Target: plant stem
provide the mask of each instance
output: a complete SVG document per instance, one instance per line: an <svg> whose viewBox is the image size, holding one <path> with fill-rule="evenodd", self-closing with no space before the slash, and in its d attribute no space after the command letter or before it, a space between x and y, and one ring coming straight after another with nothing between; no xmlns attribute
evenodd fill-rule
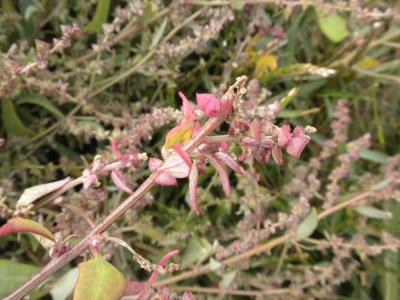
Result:
<svg viewBox="0 0 400 300"><path fill-rule="evenodd" d="M143 182L141 186L118 207L113 211L85 237L75 246L60 256L50 261L43 269L10 295L3 300L12 300L21 299L52 275L87 249L92 238L103 233L119 218L128 210L136 205L142 198L155 185L155 181L158 175L157 173L153 173ZM207 136L218 127L226 118L229 113L224 114L211 118L204 124L200 130L183 148L188 153L194 150L203 140ZM226 99L232 99L239 102L244 93L244 86L247 80L247 76L243 76L236 79L236 82L229 88L224 97ZM178 154L174 154L166 159L165 163L174 158ZM78 184L82 182L81 178L73 180L74 184Z"/></svg>

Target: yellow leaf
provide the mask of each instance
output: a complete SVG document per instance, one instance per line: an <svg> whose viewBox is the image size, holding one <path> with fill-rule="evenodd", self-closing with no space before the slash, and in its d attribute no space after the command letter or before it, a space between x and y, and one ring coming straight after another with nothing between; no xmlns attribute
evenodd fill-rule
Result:
<svg viewBox="0 0 400 300"><path fill-rule="evenodd" d="M174 128L167 134L166 139L165 146L168 150L178 145L183 145L187 143L191 138L193 133L193 124L188 122L183 122L178 125L178 126Z"/></svg>
<svg viewBox="0 0 400 300"><path fill-rule="evenodd" d="M380 62L378 60L371 57L366 57L361 60L361 61L357 63L357 67L364 69L369 69L374 68L380 65Z"/></svg>
<svg viewBox="0 0 400 300"><path fill-rule="evenodd" d="M269 55L263 55L257 60L255 68L254 75L256 78L260 78L264 75L272 71L276 70L277 66L277 59L275 56Z"/></svg>

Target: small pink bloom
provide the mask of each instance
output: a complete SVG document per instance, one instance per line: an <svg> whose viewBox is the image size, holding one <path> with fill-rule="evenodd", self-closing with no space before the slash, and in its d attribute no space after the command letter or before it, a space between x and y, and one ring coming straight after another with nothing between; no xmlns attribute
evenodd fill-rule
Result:
<svg viewBox="0 0 400 300"><path fill-rule="evenodd" d="M96 174L92 174L90 170L89 169L85 169L82 174L82 179L83 185L85 190L89 189L92 185L98 185L99 183L98 178Z"/></svg>
<svg viewBox="0 0 400 300"><path fill-rule="evenodd" d="M221 111L221 101L213 95L211 94L196 94L197 103L200 109L210 117L214 117L219 115Z"/></svg>
<svg viewBox="0 0 400 300"><path fill-rule="evenodd" d="M295 157L299 159L303 151L310 141L310 137L305 134L303 128L299 127L296 127L293 133L293 136L289 142L287 146L286 150L288 154Z"/></svg>

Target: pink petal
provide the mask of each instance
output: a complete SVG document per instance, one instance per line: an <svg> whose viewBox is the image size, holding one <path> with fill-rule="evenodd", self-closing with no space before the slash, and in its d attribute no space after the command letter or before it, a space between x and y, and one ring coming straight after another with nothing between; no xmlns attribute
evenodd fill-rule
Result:
<svg viewBox="0 0 400 300"><path fill-rule="evenodd" d="M174 149L179 156L180 156L190 169L192 167L192 163L190 158L186 151L180 146L175 146Z"/></svg>
<svg viewBox="0 0 400 300"><path fill-rule="evenodd" d="M123 176L120 171L121 170L115 169L111 171L111 177L115 185L123 191L129 194L132 194L133 192L129 187L126 182Z"/></svg>
<svg viewBox="0 0 400 300"><path fill-rule="evenodd" d="M250 133L253 138L257 140L259 140L261 137L261 133L262 133L259 120L257 119L255 119L251 122L250 127Z"/></svg>
<svg viewBox="0 0 400 300"><path fill-rule="evenodd" d="M197 103L200 109L210 117L214 117L219 115L221 111L221 101L213 95L211 94L198 94L197 92L196 97Z"/></svg>
<svg viewBox="0 0 400 300"><path fill-rule="evenodd" d="M215 155L218 159L224 163L234 171L239 174L243 176L244 172L242 168L237 162L230 154L223 152L216 152Z"/></svg>
<svg viewBox="0 0 400 300"><path fill-rule="evenodd" d="M198 174L197 163L195 162L192 167L189 177L189 198L192 204L192 208L198 217L199 215L200 217L200 211L198 205L197 196L198 178Z"/></svg>
<svg viewBox="0 0 400 300"><path fill-rule="evenodd" d="M290 130L291 132L290 125L288 124L284 124L280 129L280 131L278 137L278 145L281 147L285 147L290 140L291 139L291 135Z"/></svg>
<svg viewBox="0 0 400 300"><path fill-rule="evenodd" d="M151 172L155 172L156 171L162 166L164 162L161 160L156 158L152 158L152 156L149 160L149 168Z"/></svg>
<svg viewBox="0 0 400 300"><path fill-rule="evenodd" d="M287 153L292 156L296 157L298 159L300 158L301 154L307 145L310 141L310 137L307 137L309 136L302 134L304 135L295 136L290 140L286 149Z"/></svg>
<svg viewBox="0 0 400 300"><path fill-rule="evenodd" d="M278 145L275 145L272 149L272 156L275 162L279 165L283 165L283 161L282 150Z"/></svg>
<svg viewBox="0 0 400 300"><path fill-rule="evenodd" d="M176 154L173 154L175 155L169 157L162 166L159 170L163 170L168 172L170 174L176 178L185 178L189 176L190 170L189 166L187 165L180 155Z"/></svg>
<svg viewBox="0 0 400 300"><path fill-rule="evenodd" d="M184 118L190 120L194 120L196 116L195 117L194 109L193 105L191 103L187 98L182 92L178 92L179 95L182 100L183 106L183 110Z"/></svg>
<svg viewBox="0 0 400 300"><path fill-rule="evenodd" d="M230 183L228 174L225 167L224 166L215 156L208 154L206 154L207 157L210 163L212 164L219 174L220 179L222 184L223 189L228 199L231 195L230 188Z"/></svg>
<svg viewBox="0 0 400 300"><path fill-rule="evenodd" d="M158 175L158 176L155 181L158 184L162 186L175 186L177 185L177 181L176 178L167 172L160 172Z"/></svg>

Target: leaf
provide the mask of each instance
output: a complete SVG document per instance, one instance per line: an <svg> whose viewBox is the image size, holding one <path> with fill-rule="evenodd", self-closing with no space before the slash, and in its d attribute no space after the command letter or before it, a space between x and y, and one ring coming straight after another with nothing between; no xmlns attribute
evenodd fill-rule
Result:
<svg viewBox="0 0 400 300"><path fill-rule="evenodd" d="M39 271L38 267L32 265L24 264L9 260L0 259L0 299L6 296L20 286L33 275Z"/></svg>
<svg viewBox="0 0 400 300"><path fill-rule="evenodd" d="M76 300L118 300L123 294L127 283L123 275L112 265L99 256L98 256L93 259L80 264L79 265L79 277L74 292L73 299Z"/></svg>
<svg viewBox="0 0 400 300"><path fill-rule="evenodd" d="M45 109L51 113L56 117L60 119L64 117L64 114L51 102L46 98L42 96L38 95L26 95L24 96L18 97L17 101L16 102L17 105L28 104L33 104L39 106L40 106Z"/></svg>
<svg viewBox="0 0 400 300"><path fill-rule="evenodd" d="M119 169L115 169L111 171L111 176L112 180L117 187L123 191L129 194L132 194L133 192L130 188L126 182L126 181Z"/></svg>
<svg viewBox="0 0 400 300"><path fill-rule="evenodd" d="M349 36L349 33L346 27L346 20L343 18L337 15L330 15L332 16L324 17L319 17L318 19L318 23L320 28L322 32L327 38L333 42L337 43L340 42Z"/></svg>
<svg viewBox="0 0 400 300"><path fill-rule="evenodd" d="M38 199L42 197L59 189L71 181L70 177L67 177L67 178L60 180L44 184L38 185L25 189L24 191L18 200L16 206L17 208L30 205L31 204Z"/></svg>
<svg viewBox="0 0 400 300"><path fill-rule="evenodd" d="M190 265L194 263L200 263L207 259L210 255L212 255L215 249L215 247L208 242L209 241L204 238L200 239L194 238L192 238L182 257L182 264L189 265Z"/></svg>
<svg viewBox="0 0 400 300"><path fill-rule="evenodd" d="M384 164L388 162L389 156L383 152L372 150L365 149L361 151L360 156L362 158L366 160L367 160L381 164Z"/></svg>
<svg viewBox="0 0 400 300"><path fill-rule="evenodd" d="M312 208L311 212L309 214L302 222L299 226L297 230L297 238L298 240L302 240L308 238L314 232L318 225L318 216L317 212L315 208Z"/></svg>
<svg viewBox="0 0 400 300"><path fill-rule="evenodd" d="M356 64L356 66L362 69L371 69L376 67L380 65L380 61L372 57L368 56L366 57L364 57L361 61Z"/></svg>
<svg viewBox="0 0 400 300"><path fill-rule="evenodd" d="M0 237L8 235L14 233L27 233L36 234L44 237L54 241L54 237L50 231L42 225L32 220L26 219L19 217L8 219L7 223L0 227Z"/></svg>
<svg viewBox="0 0 400 300"><path fill-rule="evenodd" d="M157 46L161 39L163 35L166 28L166 26L168 22L168 18L165 18L163 22L160 26L158 30L154 35L151 43L150 48L155 48Z"/></svg>
<svg viewBox="0 0 400 300"><path fill-rule="evenodd" d="M370 218L377 219L381 219L383 220L392 218L392 214L389 212L384 211L370 206L360 206L354 209L356 210L356 211L362 215L363 215Z"/></svg>
<svg viewBox="0 0 400 300"><path fill-rule="evenodd" d="M236 276L236 272L232 271L224 274L223 278L219 284L220 286L221 287L226 289L227 288L231 285L234 280Z"/></svg>
<svg viewBox="0 0 400 300"><path fill-rule="evenodd" d="M91 22L85 27L84 31L88 33L97 33L101 32L102 26L107 20L110 8L111 2L111 0L98 0L97 3L95 14Z"/></svg>
<svg viewBox="0 0 400 300"><path fill-rule="evenodd" d="M53 299L62 300L64 300L68 298L72 293L78 279L79 272L78 268L75 268L71 269L60 278L58 280L50 291L50 293Z"/></svg>
<svg viewBox="0 0 400 300"><path fill-rule="evenodd" d="M269 55L262 55L257 61L255 66L254 75L256 78L260 78L264 75L273 71L277 69L277 59L275 56Z"/></svg>
<svg viewBox="0 0 400 300"><path fill-rule="evenodd" d="M18 116L16 112L15 108L11 100L7 99L3 99L1 100L2 108L2 116L3 124L4 128L8 135L30 136L34 135L34 133L31 129L26 127L22 122Z"/></svg>

